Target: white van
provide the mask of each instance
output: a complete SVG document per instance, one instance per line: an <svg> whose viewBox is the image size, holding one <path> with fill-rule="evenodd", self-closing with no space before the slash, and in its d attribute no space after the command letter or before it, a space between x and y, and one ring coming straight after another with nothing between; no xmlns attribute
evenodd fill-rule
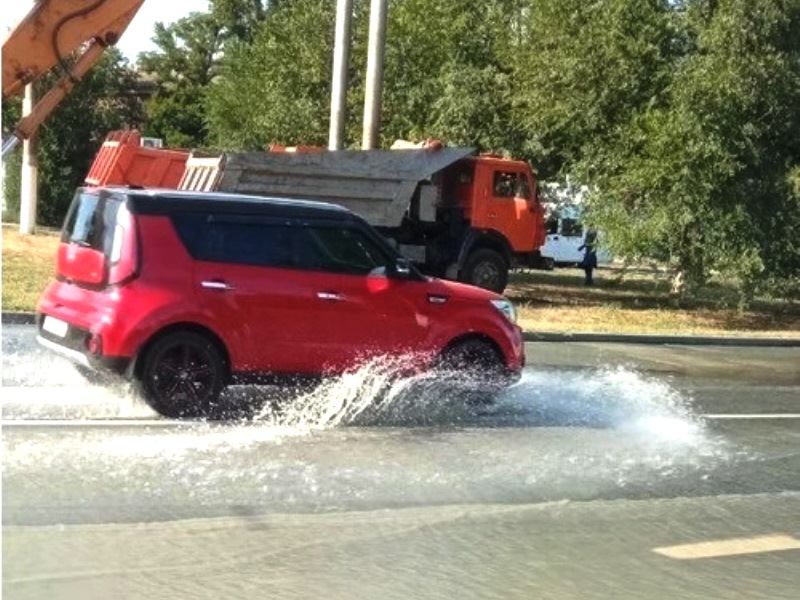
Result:
<svg viewBox="0 0 800 600"><path fill-rule="evenodd" d="M578 249L583 245L588 228L580 220L580 212L578 206L562 206L560 210L551 212L546 222L547 235L545 244L541 247L541 254L546 259L550 259L554 265L574 265L581 262L584 252ZM597 264L608 264L612 262L613 258L610 252L601 246L597 250Z"/></svg>

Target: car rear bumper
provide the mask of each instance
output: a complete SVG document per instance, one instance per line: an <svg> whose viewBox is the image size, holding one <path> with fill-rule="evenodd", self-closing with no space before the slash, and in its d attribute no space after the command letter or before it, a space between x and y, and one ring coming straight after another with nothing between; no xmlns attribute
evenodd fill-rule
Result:
<svg viewBox="0 0 800 600"><path fill-rule="evenodd" d="M125 372L130 362L130 358L92 354L89 350L89 339L93 336L92 332L77 325L65 322L66 328L60 336L44 329L44 322L46 315L40 312L36 316L37 336L37 342L42 346L53 352L62 356L73 362L98 371L107 371L121 374Z"/></svg>

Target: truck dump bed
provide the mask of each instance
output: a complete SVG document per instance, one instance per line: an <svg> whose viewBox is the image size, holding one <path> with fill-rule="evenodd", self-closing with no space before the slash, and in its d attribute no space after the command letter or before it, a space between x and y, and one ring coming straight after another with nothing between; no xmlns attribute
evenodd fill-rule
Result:
<svg viewBox="0 0 800 600"><path fill-rule="evenodd" d="M407 211L419 184L462 158L475 154L474 148L444 148L436 149L327 151L307 153L280 152L258 153L225 153L219 156L207 157L191 155L178 189L201 191L215 191L276 197L315 199L343 205L366 218L372 225L390 227L398 225Z"/></svg>
<svg viewBox="0 0 800 600"><path fill-rule="evenodd" d="M177 188L183 175L187 160L191 156L189 152L141 146L141 136L137 130L110 132L99 151L85 179L85 183L90 186L121 185L152 187Z"/></svg>

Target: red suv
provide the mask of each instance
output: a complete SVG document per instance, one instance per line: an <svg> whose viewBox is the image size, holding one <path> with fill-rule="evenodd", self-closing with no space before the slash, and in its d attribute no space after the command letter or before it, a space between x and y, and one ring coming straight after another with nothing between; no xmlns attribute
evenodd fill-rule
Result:
<svg viewBox="0 0 800 600"><path fill-rule="evenodd" d="M58 251L56 275L41 297L37 310L38 338L42 344L95 371L113 371L131 378L145 400L159 413L173 417L214 415L224 386L266 376L322 376L344 372L375 356L413 354L416 368L426 369L440 365L477 370L503 385L517 379L524 363L523 339L510 301L487 290L423 276L362 218L337 205L307 201L192 192L134 190L125 188L79 188L66 218Z"/></svg>

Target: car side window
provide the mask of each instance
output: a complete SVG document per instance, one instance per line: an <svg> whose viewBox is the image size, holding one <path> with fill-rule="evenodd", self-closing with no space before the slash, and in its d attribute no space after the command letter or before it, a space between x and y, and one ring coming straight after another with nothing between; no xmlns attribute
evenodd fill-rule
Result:
<svg viewBox="0 0 800 600"><path fill-rule="evenodd" d="M388 266L394 261L381 247L358 229L331 223L327 224L280 220L269 222L249 221L236 218L227 219L198 214L185 214L172 217L177 232L190 254L200 260L258 266L284 268L352 274L367 274L377 268Z"/></svg>
<svg viewBox="0 0 800 600"><path fill-rule="evenodd" d="M307 228L307 244L298 254L301 265L307 268L320 269L326 271L359 275L365 275L377 268L386 267L390 264L391 260L381 248L359 230L345 227L312 226Z"/></svg>
<svg viewBox="0 0 800 600"><path fill-rule="evenodd" d="M294 266L292 255L292 242L291 229L275 225L219 222L209 224L207 246L211 260L246 265L289 268Z"/></svg>
<svg viewBox="0 0 800 600"><path fill-rule="evenodd" d="M61 241L79 244L97 249L99 245L98 238L98 208L100 204L99 196L88 194L81 194L71 208L67 220L67 224L62 235Z"/></svg>
<svg viewBox="0 0 800 600"><path fill-rule="evenodd" d="M578 237L582 235L582 224L576 219L568 218L564 218L562 222L562 235L570 237Z"/></svg>
<svg viewBox="0 0 800 600"><path fill-rule="evenodd" d="M187 214L173 217L177 233L192 256L199 260L257 266L290 268L294 266L293 249L294 245L293 238L295 229L279 223L260 223L256 221L215 219L207 215L195 214Z"/></svg>

